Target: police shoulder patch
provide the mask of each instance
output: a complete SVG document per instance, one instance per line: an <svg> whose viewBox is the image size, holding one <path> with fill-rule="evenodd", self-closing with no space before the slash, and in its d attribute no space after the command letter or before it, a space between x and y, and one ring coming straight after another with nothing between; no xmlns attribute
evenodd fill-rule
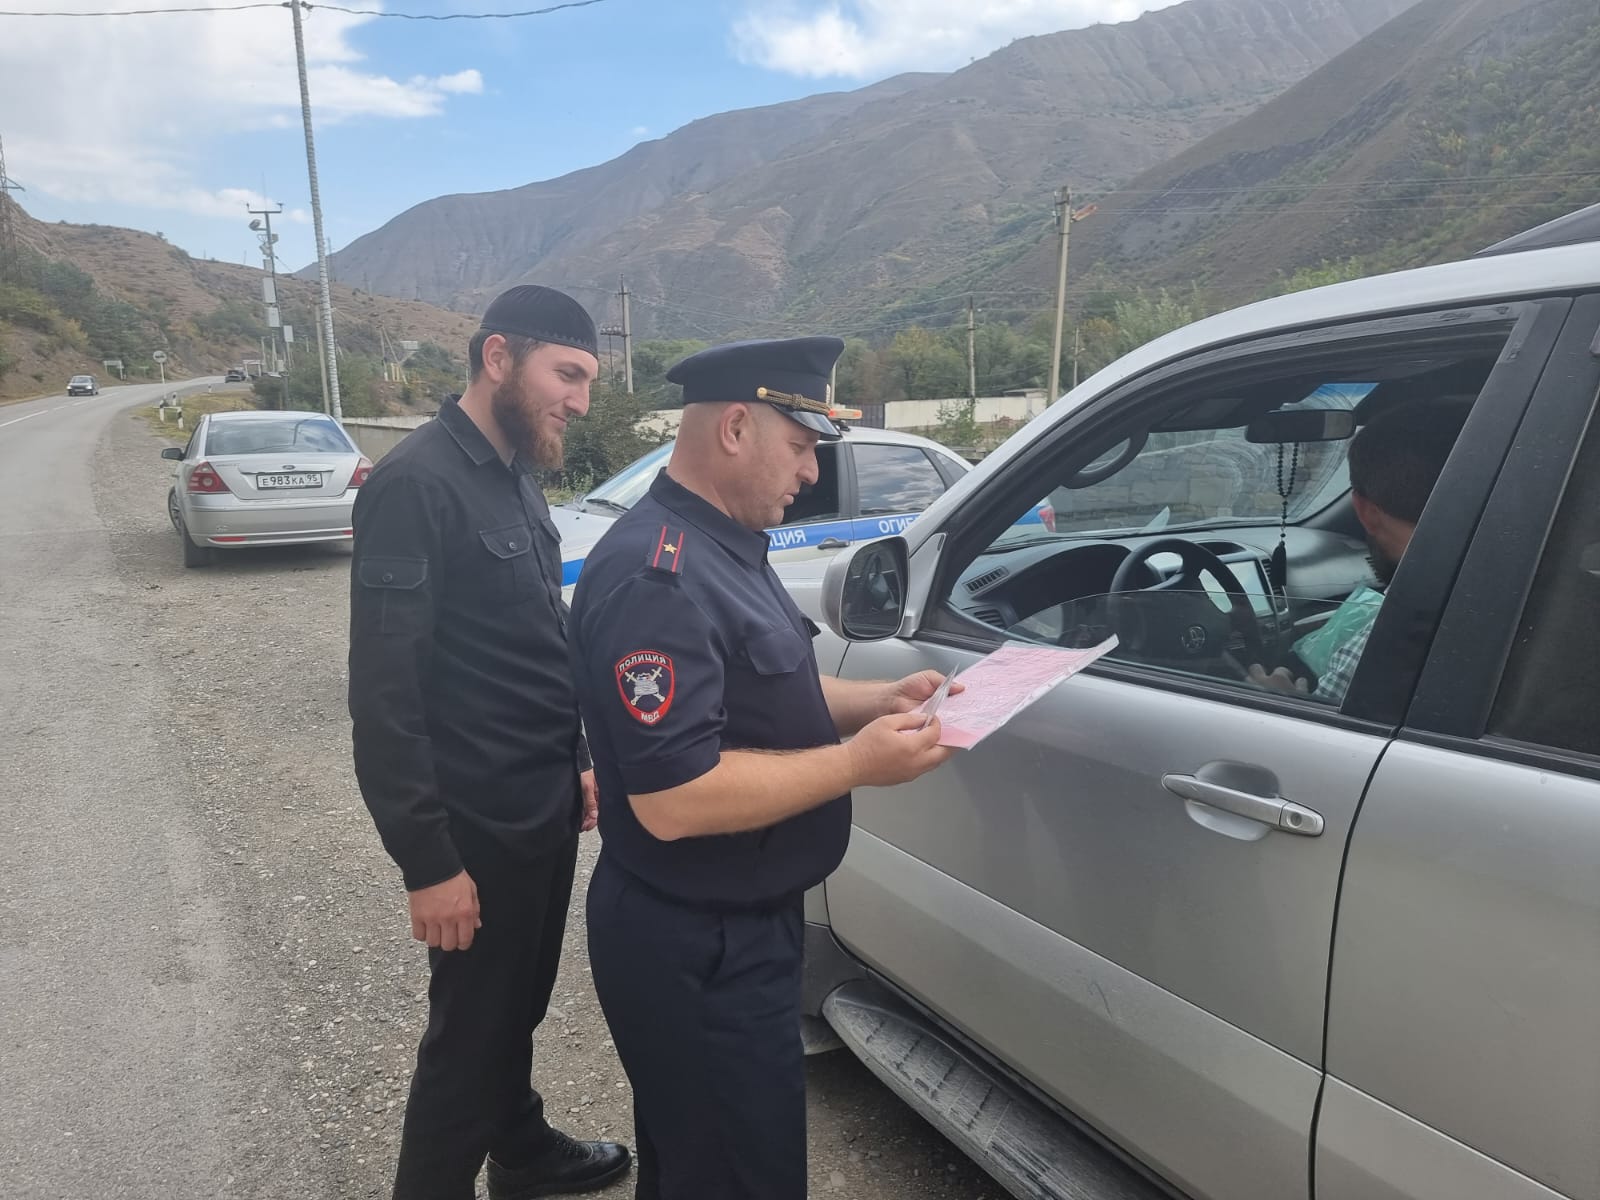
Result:
<svg viewBox="0 0 1600 1200"><path fill-rule="evenodd" d="M630 715L647 726L655 726L665 719L673 701L675 689L675 672L672 657L653 650L638 650L623 657L615 666L619 693Z"/></svg>

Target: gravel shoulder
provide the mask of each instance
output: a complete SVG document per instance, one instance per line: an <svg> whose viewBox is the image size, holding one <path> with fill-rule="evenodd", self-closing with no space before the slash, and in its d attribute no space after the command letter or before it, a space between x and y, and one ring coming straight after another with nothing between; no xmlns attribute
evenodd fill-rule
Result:
<svg viewBox="0 0 1600 1200"><path fill-rule="evenodd" d="M196 1069L224 1082L227 1100L208 1135L216 1157L210 1178L188 1181L219 1197L387 1197L413 1055L425 1019L426 958L408 935L398 875L380 847L352 777L344 696L349 553L325 548L257 551L186 571L164 510L169 466L157 457L163 442L134 414L118 414L94 454L94 501L114 548L117 602L95 615L140 680L141 725L151 760L174 802L169 839L204 920L198 936L216 986L212 1012L195 1016L215 1057ZM812 1194L867 1198L1000 1197L992 1182L842 1052L811 1060L809 1105ZM599 845L585 834L561 974L536 1053L536 1077L552 1116L577 1136L631 1138L628 1092L589 981L580 903ZM102 1190L94 1195L152 1196L176 1192ZM630 1196L626 1182L606 1195Z"/></svg>

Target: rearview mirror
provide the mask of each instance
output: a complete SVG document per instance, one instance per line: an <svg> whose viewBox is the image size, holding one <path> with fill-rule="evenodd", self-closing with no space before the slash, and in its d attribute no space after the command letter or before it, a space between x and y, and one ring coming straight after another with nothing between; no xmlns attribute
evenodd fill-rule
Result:
<svg viewBox="0 0 1600 1200"><path fill-rule="evenodd" d="M171 460L182 460L184 454L183 447L164 447L161 452L161 458Z"/></svg>
<svg viewBox="0 0 1600 1200"><path fill-rule="evenodd" d="M1356 412L1348 409L1311 409L1298 411L1280 410L1267 413L1250 422L1246 429L1246 438L1248 442L1270 444L1301 443L1345 440L1353 437L1357 427Z"/></svg>
<svg viewBox="0 0 1600 1200"><path fill-rule="evenodd" d="M825 619L833 632L851 641L883 640L898 632L905 611L909 553L904 538L894 536L859 544L835 556L828 566L822 590L822 603Z"/></svg>

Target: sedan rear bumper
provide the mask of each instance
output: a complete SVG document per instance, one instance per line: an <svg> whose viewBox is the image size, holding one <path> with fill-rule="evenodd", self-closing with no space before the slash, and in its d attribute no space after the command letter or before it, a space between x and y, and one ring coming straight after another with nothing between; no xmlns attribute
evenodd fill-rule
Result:
<svg viewBox="0 0 1600 1200"><path fill-rule="evenodd" d="M243 501L231 496L189 496L184 507L185 524L194 540L220 548L348 541L353 538L352 515L355 491L347 491L342 497L275 501Z"/></svg>

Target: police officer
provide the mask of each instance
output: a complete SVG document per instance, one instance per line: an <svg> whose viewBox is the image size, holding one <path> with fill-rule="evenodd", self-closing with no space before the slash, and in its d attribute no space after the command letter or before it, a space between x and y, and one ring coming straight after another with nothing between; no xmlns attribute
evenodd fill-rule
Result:
<svg viewBox="0 0 1600 1200"><path fill-rule="evenodd" d="M804 1077L799 1025L803 894L838 866L849 838L851 788L907 782L946 761L937 725L911 713L942 681L933 671L888 684L820 678L809 638L814 633L767 563L767 534L802 488L817 480L816 443L841 436L828 417L829 374L844 345L837 339L815 337L717 346L678 363L666 378L683 386L684 416L669 466L588 557L574 597L573 655L580 696L599 774L603 844L587 904L590 959L597 992L633 1089L640 1200L802 1200L806 1193Z"/></svg>
<svg viewBox="0 0 1600 1200"><path fill-rule="evenodd" d="M394 1194L397 1200L472 1200L475 1180L488 1155L490 1196L498 1200L595 1190L628 1170L629 1154L619 1144L578 1142L549 1126L530 1080L533 1032L545 1014L559 962L580 829L593 825L593 779L581 734L567 645L558 538L531 468L560 466L565 424L586 412L598 367L596 329L581 305L553 289L521 285L493 301L469 347L470 385L380 462L358 494L354 517L349 695L356 772L364 799L408 890L412 935L430 947L429 1014L407 1105Z"/></svg>

